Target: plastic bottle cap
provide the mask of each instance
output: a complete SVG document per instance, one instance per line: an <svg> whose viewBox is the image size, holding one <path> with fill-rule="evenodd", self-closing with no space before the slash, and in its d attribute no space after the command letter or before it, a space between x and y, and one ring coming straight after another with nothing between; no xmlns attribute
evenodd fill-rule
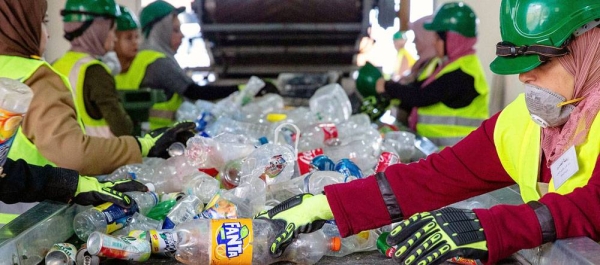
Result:
<svg viewBox="0 0 600 265"><path fill-rule="evenodd" d="M332 239L331 237L330 250L336 252L340 250L341 248L341 238L339 237L333 237Z"/></svg>
<svg viewBox="0 0 600 265"><path fill-rule="evenodd" d="M267 121L272 122L276 122L281 121L287 118L287 116L286 114L278 113L268 113L266 117Z"/></svg>
<svg viewBox="0 0 600 265"><path fill-rule="evenodd" d="M145 184L149 191L155 192L155 188L154 184L150 183L147 183Z"/></svg>

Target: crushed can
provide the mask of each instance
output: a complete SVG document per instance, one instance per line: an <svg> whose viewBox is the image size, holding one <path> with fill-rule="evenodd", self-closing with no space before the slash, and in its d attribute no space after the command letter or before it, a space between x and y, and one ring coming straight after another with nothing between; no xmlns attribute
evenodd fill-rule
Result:
<svg viewBox="0 0 600 265"><path fill-rule="evenodd" d="M113 258L132 261L144 261L148 260L151 254L151 248L148 240L130 236L111 236L96 231L96 232L91 233L87 241L87 249L90 254L101 257Z"/></svg>
<svg viewBox="0 0 600 265"><path fill-rule="evenodd" d="M49 251L45 257L45 265L76 265L76 256L77 248L73 244L67 243L56 243L51 247Z"/></svg>
<svg viewBox="0 0 600 265"><path fill-rule="evenodd" d="M342 173L345 177L344 182L346 182L350 181L354 179L359 179L363 178L363 174L361 169L353 162L349 159L343 159L339 160L338 162L335 166L335 171Z"/></svg>
<svg viewBox="0 0 600 265"><path fill-rule="evenodd" d="M311 161L311 165L315 168L320 171L334 171L335 169L335 163L328 156L324 155L318 155Z"/></svg>
<svg viewBox="0 0 600 265"><path fill-rule="evenodd" d="M382 152L379 157L379 159L375 169L375 173L378 173L383 172L391 165L396 164L400 162L400 159L398 155L392 152L389 152L385 151L387 152Z"/></svg>
<svg viewBox="0 0 600 265"><path fill-rule="evenodd" d="M319 148L315 149L303 152L299 152L297 156L297 162L300 175L303 175L313 170L314 168L312 164L312 161L317 157L323 154L323 152L322 148Z"/></svg>
<svg viewBox="0 0 600 265"><path fill-rule="evenodd" d="M76 264L79 265L99 265L100 263L100 258L97 256L90 254L87 249L87 244L84 243L79 249L77 252L76 257Z"/></svg>

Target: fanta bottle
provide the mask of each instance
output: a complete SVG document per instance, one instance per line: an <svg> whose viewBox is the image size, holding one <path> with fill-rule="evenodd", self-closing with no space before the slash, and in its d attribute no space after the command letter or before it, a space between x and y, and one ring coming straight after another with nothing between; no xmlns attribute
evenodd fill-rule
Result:
<svg viewBox="0 0 600 265"><path fill-rule="evenodd" d="M299 264L315 264L329 251L337 251L340 247L340 237L328 238L321 230L308 234L302 234L290 244L279 258L273 258L269 252L269 247L276 236L276 225L270 221L255 219L196 219L179 225L175 229L178 240L175 257L180 263L189 264L270 264L282 261L287 261Z"/></svg>
<svg viewBox="0 0 600 265"><path fill-rule="evenodd" d="M15 80L7 78L0 78L0 167L4 165L15 134L28 108L33 96L33 92L27 85Z"/></svg>

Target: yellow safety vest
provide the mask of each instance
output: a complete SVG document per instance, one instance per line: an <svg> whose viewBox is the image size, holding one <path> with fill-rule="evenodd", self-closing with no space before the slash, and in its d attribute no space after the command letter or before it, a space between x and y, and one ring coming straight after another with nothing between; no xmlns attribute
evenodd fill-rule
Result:
<svg viewBox="0 0 600 265"><path fill-rule="evenodd" d="M474 55L468 55L460 58L444 67L436 76L436 80L445 74L461 69L464 73L471 75L474 79L474 86L479 95L473 100L471 104L465 107L456 109L451 108L440 102L429 106L418 108L418 116L416 129L417 133L428 138L439 147L451 146L462 139L479 126L483 120L489 118L488 106L489 98L489 90L481 64L478 58Z"/></svg>
<svg viewBox="0 0 600 265"><path fill-rule="evenodd" d="M403 59L406 58L408 65L409 69L413 66L416 61L412 55L404 48L398 50L397 56L397 60L394 67L394 73L398 75L402 75L403 73L399 71L402 66Z"/></svg>
<svg viewBox="0 0 600 265"><path fill-rule="evenodd" d="M441 62L441 59L437 57L433 57L435 58L430 59L426 66L421 69L418 76L417 81L423 81L427 79L428 77L432 75L435 70Z"/></svg>
<svg viewBox="0 0 600 265"><path fill-rule="evenodd" d="M151 50L141 50L136 56L132 62L130 67L126 73L121 73L115 78L118 90L134 90L139 89L146 72L147 67L157 59L167 57L162 53ZM149 112L149 116L150 128L151 130L172 125L175 119L175 114L180 105L183 103L183 98L175 92L172 97L167 101L154 104Z"/></svg>
<svg viewBox="0 0 600 265"><path fill-rule="evenodd" d="M106 69L110 74L110 69L105 64L85 53L70 51L68 51L65 55L57 60L53 65L56 70L66 76L67 76L71 84L76 88L71 90L74 96L75 104L80 111L80 116L85 127L86 134L91 136L104 137L106 138L115 137L108 124L104 118L96 119L91 117L87 111L85 105L83 87L84 89L85 74L88 68L93 65L100 65Z"/></svg>
<svg viewBox="0 0 600 265"><path fill-rule="evenodd" d="M67 78L54 70L48 63L42 60L32 59L14 56L10 56L0 55L0 76L19 80L24 83L27 80L42 66L46 66L58 74L67 88L71 91L71 87ZM55 165L38 152L37 148L22 132L20 128L19 128L9 153L8 157L14 160L23 159L29 163L29 164L42 166L47 165ZM83 126L79 120L78 121L83 131ZM80 112L76 109L77 113Z"/></svg>
<svg viewBox="0 0 600 265"><path fill-rule="evenodd" d="M497 152L503 167L514 181L519 184L521 196L525 202L539 199L541 195L537 185L540 173L541 157L541 127L534 123L528 114L524 96L521 94L501 112L498 118L494 132L494 140ZM548 192L553 192L561 194L569 194L576 188L585 186L591 177L598 157L600 153L600 137L588 137L584 143L575 147L579 170L556 190L552 179L548 186ZM596 136L600 134L600 117L596 116L587 136Z"/></svg>

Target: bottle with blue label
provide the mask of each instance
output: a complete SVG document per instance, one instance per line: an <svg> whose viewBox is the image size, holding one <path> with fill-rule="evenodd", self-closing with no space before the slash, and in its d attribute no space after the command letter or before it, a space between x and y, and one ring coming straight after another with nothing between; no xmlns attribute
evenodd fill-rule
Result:
<svg viewBox="0 0 600 265"><path fill-rule="evenodd" d="M80 239L85 241L93 231L98 231L104 233L109 234L122 228L127 225L128 220L134 213L138 212L144 215L148 213L148 211L158 203L158 198L155 192L127 192L126 194L131 197L134 203L129 209L126 209L111 203L105 203L88 209L79 213L74 217L73 224L74 231Z"/></svg>
<svg viewBox="0 0 600 265"><path fill-rule="evenodd" d="M0 169L4 165L15 135L28 108L33 96L32 90L26 85L16 80L5 78L0 78Z"/></svg>

